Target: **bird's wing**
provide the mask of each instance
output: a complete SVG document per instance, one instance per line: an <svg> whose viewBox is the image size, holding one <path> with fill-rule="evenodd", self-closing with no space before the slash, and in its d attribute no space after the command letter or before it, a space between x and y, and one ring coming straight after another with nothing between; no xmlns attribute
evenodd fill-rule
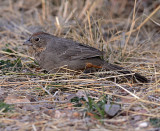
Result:
<svg viewBox="0 0 160 131"><path fill-rule="evenodd" d="M64 40L60 39L62 40L57 43L60 45L62 45L66 48L61 47L64 49L63 51L61 50L61 54L59 54L59 58L64 59L70 58L71 60L80 59L87 59L97 57L101 57L103 56L103 52L95 48L91 47L90 46L75 42L70 40L66 40L66 39Z"/></svg>

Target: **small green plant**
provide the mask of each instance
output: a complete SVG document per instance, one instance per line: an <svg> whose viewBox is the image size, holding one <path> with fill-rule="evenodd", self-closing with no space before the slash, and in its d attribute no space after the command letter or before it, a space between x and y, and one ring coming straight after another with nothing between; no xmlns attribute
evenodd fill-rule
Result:
<svg viewBox="0 0 160 131"><path fill-rule="evenodd" d="M22 67L22 65L20 57L19 57L15 60L0 60L0 69L4 71L9 71L10 70L14 71L18 70L19 71Z"/></svg>
<svg viewBox="0 0 160 131"><path fill-rule="evenodd" d="M97 102L93 101L95 100L89 97L88 98L88 103L87 101L86 105L88 112L92 113L93 114L95 118L100 119L104 119L106 114L104 108L104 106L106 102L107 101L101 100Z"/></svg>
<svg viewBox="0 0 160 131"><path fill-rule="evenodd" d="M106 95L102 95L101 99L98 100L100 101L94 101L96 100L88 96L87 98L88 98L87 102L82 96L82 98L76 97L73 98L72 97L71 102L75 104L73 105L76 107L82 107L84 105L86 107L85 111L92 116L97 119L103 119L107 117L109 117L109 116L108 112L105 111L105 107L108 99ZM108 104L111 106L112 106L112 104ZM111 110L113 110L112 108ZM114 106L114 103L113 104Z"/></svg>
<svg viewBox="0 0 160 131"><path fill-rule="evenodd" d="M77 107L81 107L83 104L83 102L86 102L84 98L82 97L83 98L75 97L71 99L71 103L74 103L74 106Z"/></svg>
<svg viewBox="0 0 160 131"><path fill-rule="evenodd" d="M8 112L13 110L13 106L10 105L3 102L0 102L0 111L4 112Z"/></svg>
<svg viewBox="0 0 160 131"><path fill-rule="evenodd" d="M150 120L149 120L151 124L155 127L160 127L160 118L150 118Z"/></svg>

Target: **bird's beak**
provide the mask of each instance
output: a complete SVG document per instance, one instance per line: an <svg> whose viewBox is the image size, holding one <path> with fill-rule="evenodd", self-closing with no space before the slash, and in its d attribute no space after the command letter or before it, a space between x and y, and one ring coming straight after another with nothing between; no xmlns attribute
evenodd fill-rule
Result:
<svg viewBox="0 0 160 131"><path fill-rule="evenodd" d="M25 45L32 46L33 45L30 40L28 40L24 42L23 45Z"/></svg>

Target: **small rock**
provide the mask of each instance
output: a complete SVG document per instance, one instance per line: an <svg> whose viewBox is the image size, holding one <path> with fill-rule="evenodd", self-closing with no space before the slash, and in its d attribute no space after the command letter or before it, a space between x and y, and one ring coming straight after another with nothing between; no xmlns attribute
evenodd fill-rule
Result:
<svg viewBox="0 0 160 131"><path fill-rule="evenodd" d="M106 112L108 116L112 117L116 115L120 110L120 105L112 104L105 104L105 112Z"/></svg>
<svg viewBox="0 0 160 131"><path fill-rule="evenodd" d="M147 122L143 122L139 124L140 129L141 128L145 128L148 127L148 123Z"/></svg>

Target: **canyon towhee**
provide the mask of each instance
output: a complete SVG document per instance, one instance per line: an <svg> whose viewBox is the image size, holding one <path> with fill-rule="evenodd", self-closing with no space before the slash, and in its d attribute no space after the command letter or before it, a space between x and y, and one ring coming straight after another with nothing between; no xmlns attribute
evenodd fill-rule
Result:
<svg viewBox="0 0 160 131"><path fill-rule="evenodd" d="M31 36L25 43L24 41L24 45L28 45L30 54L34 57L41 67L42 68L48 70L46 71L55 72L58 68L63 66L67 66L68 69L79 71L80 70L84 71L89 69L93 71L101 70L103 69L107 71L116 71L123 74L128 74L132 73L132 75L125 77L133 77L137 80L141 82L148 82L147 78L144 77L137 73L134 73L130 71L127 71L123 68L106 62L102 59L103 53L103 52L95 48L91 47L90 46L75 42L71 40L63 38L59 38L50 34L42 32L38 32L31 35Z"/></svg>

